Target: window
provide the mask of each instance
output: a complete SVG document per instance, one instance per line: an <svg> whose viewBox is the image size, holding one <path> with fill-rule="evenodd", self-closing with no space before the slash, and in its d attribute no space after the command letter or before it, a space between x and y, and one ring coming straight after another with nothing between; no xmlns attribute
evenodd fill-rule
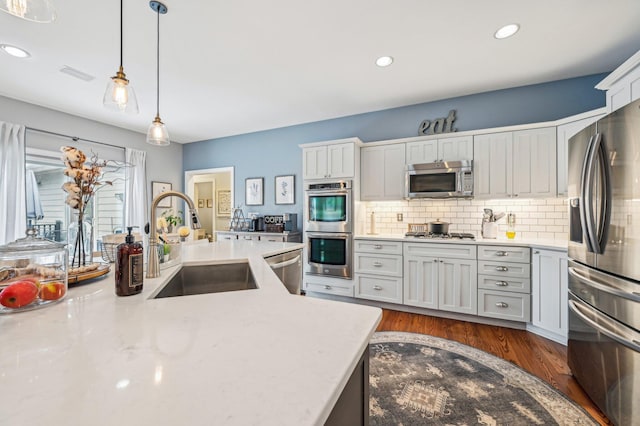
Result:
<svg viewBox="0 0 640 426"><path fill-rule="evenodd" d="M68 225L73 213L72 209L65 203L66 194L62 189L63 183L68 179L63 173L65 168L61 158L60 147L66 145L77 147L89 157L95 152L101 160L105 159L110 160L108 166L103 169L103 180L110 180L114 185L104 185L96 193L86 211L88 217L92 218L93 232L93 251L100 251L102 235L124 232L125 171L124 167L124 149L100 144L81 141L70 141L66 138L31 131L27 131L26 140L26 163L27 197L34 201L27 203L27 221L38 229L40 236L57 241L66 242ZM28 184L31 178L33 185Z"/></svg>

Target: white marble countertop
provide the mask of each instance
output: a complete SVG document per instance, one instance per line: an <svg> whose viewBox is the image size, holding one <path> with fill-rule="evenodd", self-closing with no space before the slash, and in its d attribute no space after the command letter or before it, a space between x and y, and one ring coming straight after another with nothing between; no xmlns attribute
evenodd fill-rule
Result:
<svg viewBox="0 0 640 426"><path fill-rule="evenodd" d="M209 244L185 244L182 253L183 263L198 264L248 260L259 288L255 290L155 299L150 299L180 267L165 269L157 279L145 279L143 293L134 296L116 297L112 271L107 278L71 288L63 302L42 309L0 316L0 424L44 425L317 425L325 421L381 318L381 309L289 294L264 260L264 256L302 247L302 244L241 241L227 241Z"/></svg>
<svg viewBox="0 0 640 426"><path fill-rule="evenodd" d="M464 244L501 245L507 245L524 246L563 251L567 250L568 244L568 240L542 239L520 238L508 239L503 237L494 239L476 238L475 240L465 239L436 239L407 237L402 234L361 234L355 236L355 239L368 239L375 240L375 239L406 242Z"/></svg>

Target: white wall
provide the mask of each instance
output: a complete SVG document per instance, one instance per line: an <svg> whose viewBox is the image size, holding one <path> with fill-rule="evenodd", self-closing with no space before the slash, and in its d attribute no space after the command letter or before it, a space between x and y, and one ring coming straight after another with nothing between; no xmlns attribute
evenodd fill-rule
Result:
<svg viewBox="0 0 640 426"><path fill-rule="evenodd" d="M151 181L171 182L174 188L183 191L183 178L182 167L183 149L182 145L173 143L167 147L155 147L146 143L144 134L108 125L43 107L0 96L0 120L23 125L29 127L63 134L122 147L127 147L147 151L148 205L151 201ZM64 142L61 138L61 144L73 145L73 141Z"/></svg>

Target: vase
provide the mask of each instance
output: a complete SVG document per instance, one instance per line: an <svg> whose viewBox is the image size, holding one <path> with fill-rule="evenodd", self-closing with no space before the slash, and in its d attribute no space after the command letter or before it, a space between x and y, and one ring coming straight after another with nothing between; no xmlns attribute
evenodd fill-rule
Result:
<svg viewBox="0 0 640 426"><path fill-rule="evenodd" d="M68 244L70 267L78 267L93 264L93 230L91 218L86 216L82 213L74 213L68 228Z"/></svg>

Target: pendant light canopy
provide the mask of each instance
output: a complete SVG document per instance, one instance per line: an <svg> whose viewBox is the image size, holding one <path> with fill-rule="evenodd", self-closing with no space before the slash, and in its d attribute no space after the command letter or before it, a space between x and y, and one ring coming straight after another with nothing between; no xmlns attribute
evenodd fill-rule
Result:
<svg viewBox="0 0 640 426"><path fill-rule="evenodd" d="M56 13L52 4L47 0L0 0L0 9L12 15L29 21L43 23L49 23L54 21L56 17Z"/></svg>
<svg viewBox="0 0 640 426"><path fill-rule="evenodd" d="M122 62L123 64L123 0L120 0L120 65L116 75L110 78L103 99L103 105L107 108L115 111L136 114L139 112L138 104L134 89L130 84L124 72Z"/></svg>
<svg viewBox="0 0 640 426"><path fill-rule="evenodd" d="M151 9L157 13L157 71L157 110L156 115L148 130L146 141L150 144L158 146L166 146L170 144L170 138L167 130L159 115L159 69L160 37L159 23L160 19L160 14L167 14L167 9L165 5L157 1L151 1L150 4Z"/></svg>

